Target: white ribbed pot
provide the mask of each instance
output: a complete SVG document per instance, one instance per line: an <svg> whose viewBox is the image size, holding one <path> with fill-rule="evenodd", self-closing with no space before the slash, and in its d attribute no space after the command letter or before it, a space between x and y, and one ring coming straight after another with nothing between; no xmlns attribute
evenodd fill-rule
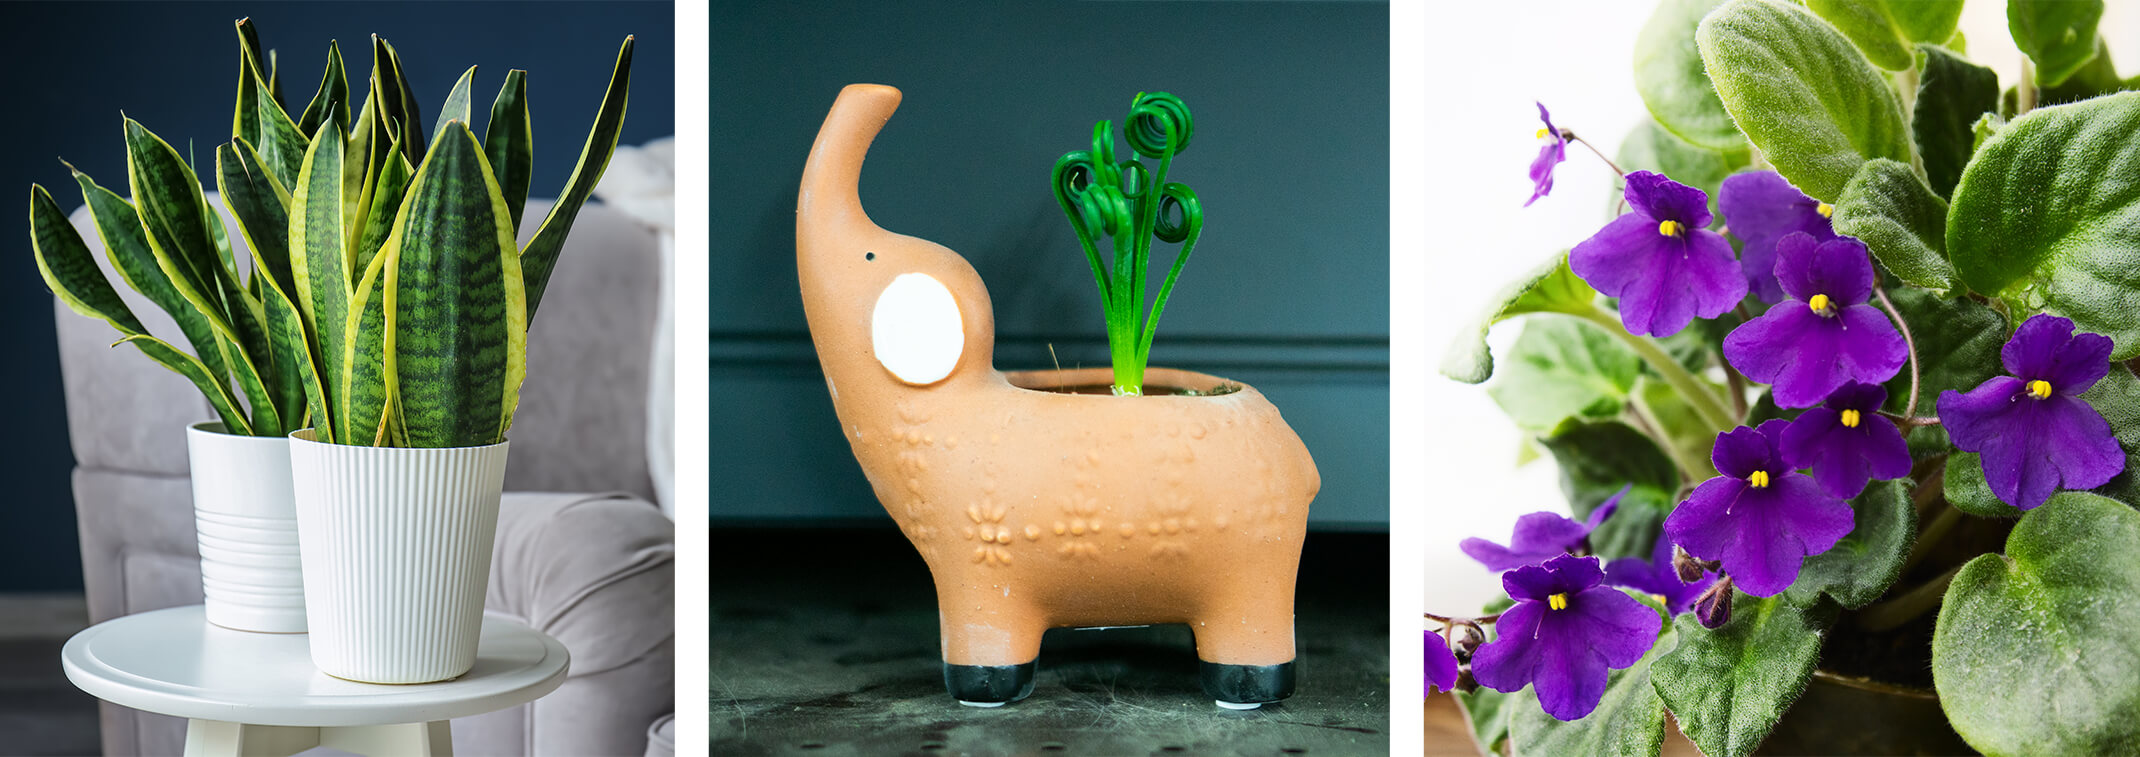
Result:
<svg viewBox="0 0 2140 757"><path fill-rule="evenodd" d="M222 422L212 421L193 424L186 429L206 615L208 622L233 630L276 633L301 633L307 631L304 589L287 438L226 434Z"/></svg>
<svg viewBox="0 0 2140 757"><path fill-rule="evenodd" d="M407 684L440 681L463 675L474 665L509 444L443 449L382 448L318 443L309 428L290 434L290 463L296 490L311 657L322 673L365 683Z"/></svg>

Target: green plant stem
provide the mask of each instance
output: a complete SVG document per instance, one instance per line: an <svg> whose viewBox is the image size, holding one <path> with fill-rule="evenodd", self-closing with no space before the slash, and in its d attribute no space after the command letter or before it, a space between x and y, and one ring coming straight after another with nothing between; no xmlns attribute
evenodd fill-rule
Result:
<svg viewBox="0 0 2140 757"><path fill-rule="evenodd" d="M1901 570L1905 573L1927 556L1959 521L1961 512L1942 498L1935 504L1941 510L1921 531L1911 552L1907 557Z"/></svg>
<svg viewBox="0 0 2140 757"><path fill-rule="evenodd" d="M1891 630L1939 606L1950 583L1966 562L1954 566L1942 574L1891 599L1869 606L1858 612L1855 625L1864 630L1875 632Z"/></svg>
<svg viewBox="0 0 2140 757"><path fill-rule="evenodd" d="M1686 398L1699 417L1713 429L1719 431L1727 430L1737 425L1718 397L1668 354L1652 339L1631 334L1612 313L1592 304L1581 310L1568 313L1597 325L1622 339L1641 357L1676 391Z"/></svg>
<svg viewBox="0 0 2140 757"><path fill-rule="evenodd" d="M1674 444L1661 431L1662 425L1642 397L1638 394L1631 398L1630 406L1635 424L1665 452L1682 474L1683 482L1690 482L1702 480L1700 468L1695 462L1689 460L1679 445Z"/></svg>
<svg viewBox="0 0 2140 757"><path fill-rule="evenodd" d="M1720 362L1727 379L1727 385L1734 414L1742 423L1747 417L1749 410L1746 398L1746 381L1743 375L1729 364L1729 360Z"/></svg>
<svg viewBox="0 0 2140 757"><path fill-rule="evenodd" d="M1881 287L1875 286L1873 292L1893 319L1905 341L1908 353L1910 373L1910 389L1903 414L1904 418L1914 422L1914 411L1919 398L1920 388L1920 369L1918 356L1913 337L1906 321Z"/></svg>
<svg viewBox="0 0 2140 757"><path fill-rule="evenodd" d="M2017 100L2016 117L2027 113L2035 109L2038 99L2038 92L2035 80L2035 66L2030 58L2023 56L2020 78L2016 85L2017 93Z"/></svg>

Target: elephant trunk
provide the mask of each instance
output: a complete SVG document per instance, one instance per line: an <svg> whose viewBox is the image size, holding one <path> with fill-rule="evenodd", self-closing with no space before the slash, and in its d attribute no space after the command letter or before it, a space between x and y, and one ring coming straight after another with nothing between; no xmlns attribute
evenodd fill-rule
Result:
<svg viewBox="0 0 2140 757"><path fill-rule="evenodd" d="M902 95L897 89L884 85L858 84L845 86L831 109L813 145L803 175L798 199L797 240L805 287L809 286L811 258L834 253L826 248L832 240L864 238L880 231L861 206L858 187L861 170L871 143L898 106Z"/></svg>

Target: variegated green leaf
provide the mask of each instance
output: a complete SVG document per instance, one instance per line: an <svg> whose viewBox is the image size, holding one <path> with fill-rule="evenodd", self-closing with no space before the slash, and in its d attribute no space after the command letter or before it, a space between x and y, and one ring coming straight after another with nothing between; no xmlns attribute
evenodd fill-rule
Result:
<svg viewBox="0 0 2140 757"><path fill-rule="evenodd" d="M132 344L152 360L188 379L210 402L227 431L250 436L258 432L243 414L228 389L210 376L201 361L150 335L139 334L122 338L119 343Z"/></svg>
<svg viewBox="0 0 2140 757"><path fill-rule="evenodd" d="M220 256L204 195L194 172L171 146L132 119L125 120L130 186L141 222L159 267L165 272L180 295L200 310L223 338L236 338L231 328L229 303L224 299L223 281L235 282L236 276Z"/></svg>
<svg viewBox="0 0 2140 757"><path fill-rule="evenodd" d="M40 274L51 291L72 310L86 317L104 320L124 334L139 334L147 331L108 281L81 237L45 189L33 183L30 199L30 218L34 255Z"/></svg>
<svg viewBox="0 0 2140 757"><path fill-rule="evenodd" d="M292 295L306 324L310 325L320 376L342 376L345 333L351 290L348 258L343 243L343 150L336 132L323 131L305 157L293 197L289 222L289 250L295 286ZM327 425L334 439L347 438L346 409L329 384L326 419L315 418L315 426Z"/></svg>
<svg viewBox="0 0 2140 757"><path fill-rule="evenodd" d="M241 45L239 78L232 122L232 136L255 144L259 142L257 114L258 110L256 82L267 77L267 72L262 63L265 55L258 38L256 29L248 19L239 19L235 26Z"/></svg>
<svg viewBox="0 0 2140 757"><path fill-rule="evenodd" d="M243 141L217 146L217 185L222 199L238 222L240 232L253 256L255 278L266 272L286 292L294 288L294 279L290 268L288 222L288 207L292 199L287 189L266 170L256 151Z"/></svg>
<svg viewBox="0 0 2140 757"><path fill-rule="evenodd" d="M368 87L366 100L349 130L349 137L344 150L344 161L354 169L342 172L343 186L345 247L353 248L356 242L355 235L359 229L364 215L363 200L368 197L366 190L372 168L371 154L375 148L375 122L377 118L373 103L375 97Z"/></svg>
<svg viewBox="0 0 2140 757"><path fill-rule="evenodd" d="M297 123L302 133L310 139L332 116L336 124L350 124L349 92L343 60L336 42L330 41L326 67L319 88L311 102L303 112Z"/></svg>
<svg viewBox="0 0 2140 757"><path fill-rule="evenodd" d="M226 381L231 371L222 359L215 332L206 315L179 293L169 277L160 266L135 207L116 193L95 183L87 174L74 170L74 175L107 256L124 282L173 317L209 375L221 382Z"/></svg>
<svg viewBox="0 0 2140 757"><path fill-rule="evenodd" d="M509 426L525 367L526 305L509 213L479 144L465 124L453 122L434 144L416 176L380 258L385 261L388 320L385 332L391 395L411 447L462 447L498 443Z"/></svg>
<svg viewBox="0 0 2140 757"><path fill-rule="evenodd" d="M593 127L566 188L521 256L521 264L526 280L527 312L530 320L538 308L549 278L579 210L598 183L614 151L625 116L629 87L630 65L634 40L628 36L620 48L613 74Z"/></svg>
<svg viewBox="0 0 2140 757"><path fill-rule="evenodd" d="M448 123L456 120L465 124L471 123L472 93L473 79L478 67L471 66L457 81L436 118L432 132L436 134L445 130Z"/></svg>
<svg viewBox="0 0 2140 757"><path fill-rule="evenodd" d="M342 397L348 420L348 435L340 443L373 446L397 446L397 436L388 432L388 413L392 391L386 350L387 298L384 292L386 256L377 256L367 268L352 297L341 372L337 376L337 396Z"/></svg>
<svg viewBox="0 0 2140 757"><path fill-rule="evenodd" d="M405 157L413 163L421 161L424 157L420 152L426 143L420 130L420 106L407 82L396 51L384 38L373 35L374 66L372 75L379 115L382 121L393 125L393 133L402 145ZM375 159L374 166L382 164Z"/></svg>
<svg viewBox="0 0 2140 757"><path fill-rule="evenodd" d="M256 95L259 141L245 140L256 147L266 168L286 187L295 185L310 144L305 132L277 105L263 92Z"/></svg>
<svg viewBox="0 0 2140 757"><path fill-rule="evenodd" d="M332 431L323 420L327 417L326 406L327 396L317 368L318 363L296 305L282 285L272 277L255 277L263 282L261 296L263 300L267 330L271 348L278 358L278 368L283 370L281 387L296 387L295 409L283 411L285 425L293 431L315 423L315 440L335 444ZM290 363L284 369L280 361L286 359Z"/></svg>
<svg viewBox="0 0 2140 757"><path fill-rule="evenodd" d="M483 142L486 154L507 204L515 230L519 229L530 187L533 159L531 119L526 98L526 71L516 69L510 71L491 109Z"/></svg>
<svg viewBox="0 0 2140 757"><path fill-rule="evenodd" d="M398 145L388 151L391 155L371 189L372 195L364 204L366 211L360 228L356 230L352 271L366 270L394 228L395 219L415 169L398 156Z"/></svg>

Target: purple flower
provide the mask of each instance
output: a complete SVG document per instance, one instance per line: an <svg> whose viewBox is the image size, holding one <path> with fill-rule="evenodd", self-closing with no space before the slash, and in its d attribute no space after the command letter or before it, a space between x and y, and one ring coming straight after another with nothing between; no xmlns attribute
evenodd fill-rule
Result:
<svg viewBox="0 0 2140 757"><path fill-rule="evenodd" d="M1738 173L1725 178L1720 188L1718 203L1731 233L1742 240L1741 263L1752 293L1764 302L1775 303L1784 298L1774 268L1778 240L1791 233L1803 232L1822 242L1836 238L1830 219L1832 207L1805 195L1774 171Z"/></svg>
<svg viewBox="0 0 2140 757"><path fill-rule="evenodd" d="M1571 270L1601 293L1618 298L1623 323L1632 334L1666 337L1681 331L1694 317L1713 318L1730 310L1744 298L1748 287L1725 237L1707 228L1712 218L1705 193L1650 171L1628 173L1624 195L1631 209L1570 251Z"/></svg>
<svg viewBox="0 0 2140 757"><path fill-rule="evenodd" d="M1556 166L1565 161L1566 149L1566 139L1562 132L1551 122L1549 113L1542 103L1537 103L1540 119L1546 124L1538 133L1539 138L1550 138L1549 142L1541 146L1539 153L1530 166L1529 175L1534 184L1534 194L1525 204L1526 208L1538 199L1549 194L1553 186L1553 172Z"/></svg>
<svg viewBox="0 0 2140 757"><path fill-rule="evenodd" d="M1789 421L1770 420L1755 428L1742 427L1719 434L1711 459L1721 475L1704 482L1664 520L1665 536L1696 557L1718 561L1740 589L1753 596L1766 597L1782 592L1795 580L1805 557L1825 552L1854 528L1854 514L1846 503L1823 492L1813 479L1792 469L1783 459L1779 445Z"/></svg>
<svg viewBox="0 0 2140 757"><path fill-rule="evenodd" d="M1605 585L1634 589L1657 597L1674 616L1690 609L1695 599L1715 581L1714 576L1704 574L1702 578L1692 583L1682 582L1674 563L1674 548L1670 539L1660 538L1656 541L1652 557L1647 560L1631 557L1614 560L1607 564L1604 581Z"/></svg>
<svg viewBox="0 0 2140 757"><path fill-rule="evenodd" d="M2042 504L2058 488L2081 490L2101 486L2125 469L2125 457L2104 418L2078 395L2088 390L2107 374L2113 339L2094 333L2073 334L2074 324L2068 319L2040 314L2027 320L2001 350L2002 363L2011 375L1992 378L1967 393L1944 391L1938 398L1940 417L1956 447L1979 454L1989 489L2003 501L2026 511Z"/></svg>
<svg viewBox="0 0 2140 757"><path fill-rule="evenodd" d="M1885 315L1869 302L1875 276L1865 245L1849 236L1818 243L1810 234L1791 233L1778 241L1775 269L1784 291L1792 298L1733 330L1724 340L1724 353L1731 364L1751 379L1772 385L1773 400L1783 408L1802 408L1817 404L1849 380L1875 384L1893 377L1908 359L1908 346Z"/></svg>
<svg viewBox="0 0 2140 757"><path fill-rule="evenodd" d="M1437 689L1446 692L1453 691L1459 675L1458 663L1448 640L1431 631L1425 631L1425 666L1426 694L1430 695Z"/></svg>
<svg viewBox="0 0 2140 757"><path fill-rule="evenodd" d="M1491 571L1502 572L1526 565L1535 565L1561 555L1588 551L1587 537L1613 513L1630 487L1625 487L1594 509L1586 522L1580 523L1551 512L1530 513L1519 518L1512 535L1510 546L1505 546L1476 537L1468 538L1460 543L1460 549Z"/></svg>
<svg viewBox="0 0 2140 757"><path fill-rule="evenodd" d="M1503 574L1503 585L1515 604L1499 616L1496 640L1479 647L1472 657L1473 676L1479 684L1503 692L1514 692L1533 684L1544 712L1563 721L1582 718L1595 709L1606 686L1609 669L1626 668L1641 659L1653 645L1663 622L1656 612L1615 589L1600 586L1603 572L1596 558L1560 556L1540 566L1528 566Z"/></svg>
<svg viewBox="0 0 2140 757"><path fill-rule="evenodd" d="M1831 393L1823 405L1805 411L1792 422L1782 435L1781 448L1784 460L1793 469L1811 469L1812 476L1825 492L1846 500L1860 494L1871 479L1888 480L1909 476L1913 462L1902 435L1892 422L1876 414L1888 396L1882 385L1849 382Z"/></svg>

